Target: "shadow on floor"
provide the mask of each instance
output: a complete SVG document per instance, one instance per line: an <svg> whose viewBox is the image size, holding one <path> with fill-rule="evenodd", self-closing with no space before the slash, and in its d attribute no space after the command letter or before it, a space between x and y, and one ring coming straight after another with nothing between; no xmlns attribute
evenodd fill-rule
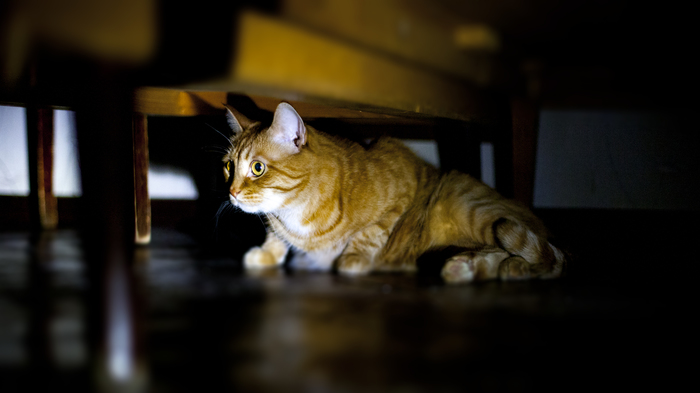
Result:
<svg viewBox="0 0 700 393"><path fill-rule="evenodd" d="M653 233L648 230L684 221L693 215L663 213L540 211L542 217L578 257L567 278L552 281L494 282L447 287L438 277L418 275L375 275L355 278L280 270L257 275L243 273L238 259L203 248L195 237L177 230L155 227L151 246L137 249L137 274L143 308L150 392L230 391L361 391L365 392L482 391L601 390L659 387L670 388L683 379L684 371L679 355L689 346L689 309L684 301L691 281L676 268L694 261L689 248L671 246L690 239L692 233ZM24 232L0 232L0 392L21 392L35 387L74 391L91 391L89 351L85 337L85 283L80 242L74 230L61 230L35 238Z"/></svg>

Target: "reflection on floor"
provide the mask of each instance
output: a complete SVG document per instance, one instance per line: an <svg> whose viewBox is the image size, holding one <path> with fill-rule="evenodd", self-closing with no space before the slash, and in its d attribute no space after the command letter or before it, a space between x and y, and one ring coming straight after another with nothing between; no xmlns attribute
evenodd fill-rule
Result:
<svg viewBox="0 0 700 393"><path fill-rule="evenodd" d="M155 229L151 247L137 249L137 275L144 305L149 390L153 392L275 391L366 392L538 391L545 387L569 390L585 387L625 388L675 382L674 351L685 345L684 314L678 312L671 288L660 283L623 280L624 274L601 275L576 273L563 280L445 286L437 277L385 275L351 278L331 274L278 271L257 275L243 273L237 260L202 250L190 236L170 229ZM24 232L0 232L0 393L21 392L50 388L57 391L92 391L84 323L86 284L79 239L74 230L60 230L34 239Z"/></svg>

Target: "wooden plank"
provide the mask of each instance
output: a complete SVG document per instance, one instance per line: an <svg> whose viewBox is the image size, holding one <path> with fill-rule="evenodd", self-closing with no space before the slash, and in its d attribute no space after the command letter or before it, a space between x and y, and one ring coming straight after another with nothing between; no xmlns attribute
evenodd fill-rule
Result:
<svg viewBox="0 0 700 393"><path fill-rule="evenodd" d="M160 116L181 116L220 115L224 113L223 103L230 103L235 100L235 95L223 90L231 85L217 86L222 89L218 91L206 90L194 90L198 87L184 86L180 88L142 87L136 90L134 96L134 110L139 113ZM273 95L247 94L246 96L261 110L273 112L281 101L290 102L303 119L319 119L323 118L365 120L372 122L378 121L393 124L403 124L418 125L430 122L430 118L413 116L405 117L367 110L323 104L301 100L294 100L286 99L284 95ZM240 87L233 90L247 90Z"/></svg>
<svg viewBox="0 0 700 393"><path fill-rule="evenodd" d="M221 113L226 93L248 95L262 109L270 111L281 101L291 102L303 118L327 117L344 118L444 118L463 121L493 122L496 118L490 100L477 84L447 74L439 70L432 70L420 64L403 61L392 54L352 44L277 18L248 11L241 13L237 25L233 60L229 74L222 79L205 81L169 88L141 88L136 93L136 111L153 115L186 116Z"/></svg>
<svg viewBox="0 0 700 393"><path fill-rule="evenodd" d="M134 97L134 108L135 112L151 115L176 116L189 116L215 114L222 113L224 108L222 103L226 102L226 91L214 91L190 92L183 89L173 88L149 87L143 87L135 90Z"/></svg>
<svg viewBox="0 0 700 393"><path fill-rule="evenodd" d="M303 119L319 119L323 118L365 120L374 121L391 121L400 122L413 120L406 118L383 113L364 110L357 108L351 108L340 106L310 102L302 100L285 100L284 101L289 102L295 109ZM282 100L274 96L250 95L249 97L259 108L273 113L277 106Z"/></svg>
<svg viewBox="0 0 700 393"><path fill-rule="evenodd" d="M474 23L441 4L419 0L351 1L338 0L286 0L281 2L281 13L283 17L331 36L412 62L439 72L446 73L482 85L487 85L491 80L491 73L495 59L493 53L500 49L500 40L495 31L484 24Z"/></svg>
<svg viewBox="0 0 700 393"><path fill-rule="evenodd" d="M308 96L335 102L343 102L393 110L395 115L420 114L467 121L488 118L488 111L482 106L478 89L462 81L398 61L392 58L316 34L300 27L252 12L246 12L240 16L235 59L228 79L208 83L208 88L244 92L256 89L293 92L300 100L309 101Z"/></svg>

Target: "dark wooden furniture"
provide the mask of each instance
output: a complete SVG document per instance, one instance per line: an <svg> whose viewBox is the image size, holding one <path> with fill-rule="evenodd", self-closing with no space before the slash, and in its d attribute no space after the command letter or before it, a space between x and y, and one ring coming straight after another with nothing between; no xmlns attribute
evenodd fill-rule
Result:
<svg viewBox="0 0 700 393"><path fill-rule="evenodd" d="M384 133L395 133L402 126L412 130L415 137L438 140L444 168L461 170L480 176L478 139L498 135L498 156L506 163L498 167L499 187L503 193L513 197L511 159L509 151L511 147L509 97L489 90L494 81L493 74L497 63L494 54L499 45L496 33L482 25L460 25L454 20L450 29L441 28L438 20L420 18L421 8L409 9L409 20L396 20L403 11L392 6L378 10L371 6L362 5L355 11L367 15L379 10L385 19L392 20L405 36L397 41L393 36L396 32L383 30L379 19L364 27L351 23L343 27L340 36L318 31L293 21L299 7L305 8L305 3L292 3L281 13L287 18L275 17L254 11L243 11L237 14L233 61L221 77L186 84L157 87L133 86L134 124L133 122L136 226L135 240L137 244L148 244L150 220L147 186L147 116L192 116L221 113L228 94L247 95L261 108L270 111L282 100L291 102L305 119L314 120L331 118ZM49 228L55 226L55 220L42 219L38 226ZM55 208L49 204L47 216L56 217ZM331 14L318 14L318 18L334 17L337 11L330 10ZM45 193L50 203L50 184ZM40 134L48 131L35 127ZM425 35L432 38L415 40ZM43 204L38 210L47 211Z"/></svg>
<svg viewBox="0 0 700 393"><path fill-rule="evenodd" d="M625 2L546 1L530 3L435 1L344 2L293 0L273 2L266 13L219 6L210 1L190 2L121 1L105 2L75 0L67 4L39 1L2 4L2 37L13 37L2 42L2 101L27 106L32 174L31 207L37 227L51 228L56 225L55 203L51 194L51 107L69 107L77 111L83 190L83 234L93 301L91 334L98 382L108 390L143 387L144 372L138 295L133 280L134 243L149 243L150 229L147 184L147 116L219 113L230 92L252 97L261 108L271 110L281 99L294 103L303 118L329 117L379 128L391 123L418 126L439 142L445 166L473 171L478 161L473 142L485 137L497 143L497 188L529 205L532 200L534 156L539 108L544 104L574 103L588 105L627 103L628 96L645 104L670 91L666 85L679 86L692 66L671 56L687 50L672 39L685 33L682 15L669 24L664 13ZM462 157L455 143L471 145L468 157ZM649 46L658 50L652 62L643 55Z"/></svg>

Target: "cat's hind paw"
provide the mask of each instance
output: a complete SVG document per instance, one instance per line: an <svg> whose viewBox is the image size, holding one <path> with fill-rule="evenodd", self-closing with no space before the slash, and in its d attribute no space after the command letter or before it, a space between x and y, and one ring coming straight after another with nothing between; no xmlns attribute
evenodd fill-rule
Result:
<svg viewBox="0 0 700 393"><path fill-rule="evenodd" d="M503 280L522 280L527 279L531 277L530 268L529 264L521 257L517 256L513 256L502 261L500 264L498 273L500 278Z"/></svg>
<svg viewBox="0 0 700 393"><path fill-rule="evenodd" d="M503 260L509 257L508 253L502 250L496 249L486 249L478 251L467 251L454 256L448 259L442 270L441 274L444 280L448 283L465 283L475 281L480 281L497 278L499 266Z"/></svg>
<svg viewBox="0 0 700 393"><path fill-rule="evenodd" d="M465 255L459 255L449 259L443 268L441 274L444 280L448 283L461 283L474 281L475 275L475 268L473 259Z"/></svg>
<svg viewBox="0 0 700 393"><path fill-rule="evenodd" d="M259 269L270 268L275 267L281 264L276 259L272 253L263 249L259 247L254 247L247 251L243 258L243 264L246 269Z"/></svg>

